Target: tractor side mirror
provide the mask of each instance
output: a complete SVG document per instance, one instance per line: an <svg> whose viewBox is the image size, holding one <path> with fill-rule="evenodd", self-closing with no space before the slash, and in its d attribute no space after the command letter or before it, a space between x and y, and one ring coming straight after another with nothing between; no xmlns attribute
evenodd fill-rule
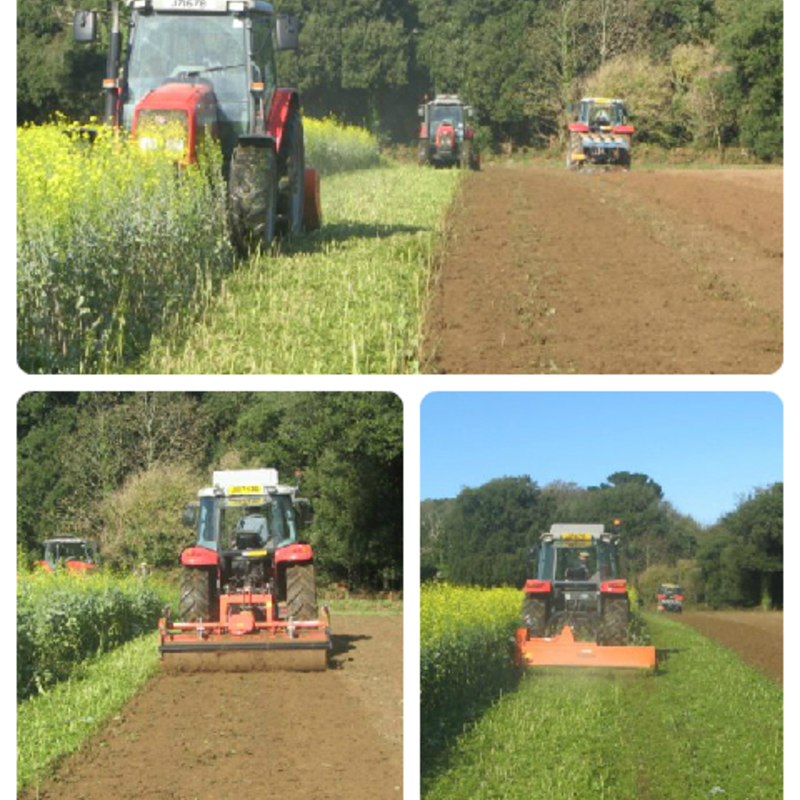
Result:
<svg viewBox="0 0 800 800"><path fill-rule="evenodd" d="M195 502L186 505L183 510L182 515L182 522L184 526L191 528L195 527L197 520L199 504Z"/></svg>
<svg viewBox="0 0 800 800"><path fill-rule="evenodd" d="M296 50L299 46L299 23L297 17L287 14L282 14L277 16L276 21L276 37L277 49L281 51L288 50Z"/></svg>
<svg viewBox="0 0 800 800"><path fill-rule="evenodd" d="M466 114L469 119L472 119L474 115L474 110L473 108L469 106L465 108Z"/></svg>
<svg viewBox="0 0 800 800"><path fill-rule="evenodd" d="M424 119L425 113L425 111L424 106L419 106L418 109L418 115L420 119Z"/></svg>
<svg viewBox="0 0 800 800"><path fill-rule="evenodd" d="M96 11L76 11L74 15L73 26L73 40L77 43L92 43L98 40L98 17Z"/></svg>
<svg viewBox="0 0 800 800"><path fill-rule="evenodd" d="M294 501L294 505L303 527L307 527L313 522L314 516L314 511L310 500L303 498L296 498Z"/></svg>

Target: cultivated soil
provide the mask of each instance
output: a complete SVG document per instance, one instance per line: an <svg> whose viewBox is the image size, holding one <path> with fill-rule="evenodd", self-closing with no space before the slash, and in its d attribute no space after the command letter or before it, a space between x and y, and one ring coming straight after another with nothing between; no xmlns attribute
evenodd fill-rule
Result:
<svg viewBox="0 0 800 800"><path fill-rule="evenodd" d="M783 170L652 170L571 172L550 166L492 165L466 177L450 218L449 233L426 326L425 362L428 372L480 374L543 373L623 374L722 373L771 374L782 365L783 313Z"/></svg>
<svg viewBox="0 0 800 800"><path fill-rule="evenodd" d="M280 673L157 675L83 751L67 760L45 784L22 795L28 800L219 800L276 797L298 800L402 800L402 616L353 615L333 617L334 653L330 670L323 673Z"/></svg>
<svg viewBox="0 0 800 800"><path fill-rule="evenodd" d="M779 682L783 683L783 612L777 612L729 611L721 612L687 611L672 618L691 626L708 638L712 639L736 652L744 661Z"/></svg>

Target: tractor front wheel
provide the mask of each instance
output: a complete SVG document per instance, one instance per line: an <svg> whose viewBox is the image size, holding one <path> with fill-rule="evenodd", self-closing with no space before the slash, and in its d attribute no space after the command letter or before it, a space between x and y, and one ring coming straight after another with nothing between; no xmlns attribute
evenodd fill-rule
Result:
<svg viewBox="0 0 800 800"><path fill-rule="evenodd" d="M568 170L577 170L581 165L581 161L573 159L573 155L582 155L582 144L580 136L574 132L570 132L567 145L566 164Z"/></svg>
<svg viewBox="0 0 800 800"><path fill-rule="evenodd" d="M236 246L243 255L260 246L268 253L275 235L278 197L277 159L273 148L269 146L245 146L240 144L233 152L230 170L229 193L232 230Z"/></svg>
<svg viewBox="0 0 800 800"><path fill-rule="evenodd" d="M286 574L286 606L288 616L298 620L311 620L317 618L317 605L315 576L313 564L292 564L287 567Z"/></svg>
<svg viewBox="0 0 800 800"><path fill-rule="evenodd" d="M625 645L627 642L629 622L629 607L627 595L617 598L611 598L607 597L603 599L603 610L601 632L602 644L615 645Z"/></svg>
<svg viewBox="0 0 800 800"><path fill-rule="evenodd" d="M201 619L207 621L214 619L216 615L215 591L216 585L214 568L202 567L183 567L181 572L180 589L179 617L182 622L194 622Z"/></svg>
<svg viewBox="0 0 800 800"><path fill-rule="evenodd" d="M547 601L541 598L534 597L533 595L526 595L523 602L522 613L522 623L532 638L543 638L546 634L548 616Z"/></svg>
<svg viewBox="0 0 800 800"><path fill-rule="evenodd" d="M280 178L278 190L278 219L281 234L301 234L303 226L305 168L303 128L299 110L295 108L291 111L285 127L284 140L278 162L278 166Z"/></svg>

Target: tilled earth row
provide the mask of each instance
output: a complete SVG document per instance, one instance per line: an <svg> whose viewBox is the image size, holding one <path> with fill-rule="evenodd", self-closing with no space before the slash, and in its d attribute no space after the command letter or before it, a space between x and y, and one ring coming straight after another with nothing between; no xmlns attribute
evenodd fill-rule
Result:
<svg viewBox="0 0 800 800"><path fill-rule="evenodd" d="M274 797L321 800L399 800L402 796L402 616L360 616L335 617L333 667L324 673L280 673L157 675L83 751L66 761L44 785L23 795L50 800L217 800Z"/></svg>
<svg viewBox="0 0 800 800"><path fill-rule="evenodd" d="M549 166L493 166L466 178L450 220L449 234L427 323L425 357L429 372L477 374L549 373L616 374L730 373L771 374L782 364L783 292L783 176L780 170L649 170L625 172L570 172Z"/></svg>

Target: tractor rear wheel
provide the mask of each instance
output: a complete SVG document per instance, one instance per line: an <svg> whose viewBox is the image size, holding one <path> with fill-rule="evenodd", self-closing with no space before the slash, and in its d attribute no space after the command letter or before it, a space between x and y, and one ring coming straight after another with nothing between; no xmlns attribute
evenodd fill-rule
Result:
<svg viewBox="0 0 800 800"><path fill-rule="evenodd" d="M278 221L280 233L289 235L301 233L303 228L305 158L304 157L304 138L302 122L299 111L295 108L291 112L286 124L284 135L285 138L278 161L278 167L280 178L278 188Z"/></svg>
<svg viewBox="0 0 800 800"><path fill-rule="evenodd" d="M229 191L232 230L235 244L243 255L259 246L268 252L275 235L278 197L277 161L275 151L269 146L248 146L238 145L233 152L230 170Z"/></svg>
<svg viewBox="0 0 800 800"><path fill-rule="evenodd" d="M577 170L581 164L580 160L574 160L573 155L582 155L582 148L581 139L579 135L571 131L570 130L567 144L566 163L567 169L572 170Z"/></svg>
<svg viewBox="0 0 800 800"><path fill-rule="evenodd" d="M611 598L607 597L603 599L603 607L601 631L602 644L615 645L623 645L627 643L629 620L629 607L627 595L617 598Z"/></svg>
<svg viewBox="0 0 800 800"><path fill-rule="evenodd" d="M547 601L543 599L534 597L533 595L526 595L523 602L522 613L522 624L527 629L530 636L536 638L541 638L545 636L547 627L548 615Z"/></svg>
<svg viewBox="0 0 800 800"><path fill-rule="evenodd" d="M288 615L297 620L306 620L317 619L317 604L314 568L313 564L292 564L287 567L286 574L286 606Z"/></svg>
<svg viewBox="0 0 800 800"><path fill-rule="evenodd" d="M181 572L180 585L179 617L181 621L194 622L200 619L208 621L216 618L215 577L215 568L201 567L183 567Z"/></svg>

